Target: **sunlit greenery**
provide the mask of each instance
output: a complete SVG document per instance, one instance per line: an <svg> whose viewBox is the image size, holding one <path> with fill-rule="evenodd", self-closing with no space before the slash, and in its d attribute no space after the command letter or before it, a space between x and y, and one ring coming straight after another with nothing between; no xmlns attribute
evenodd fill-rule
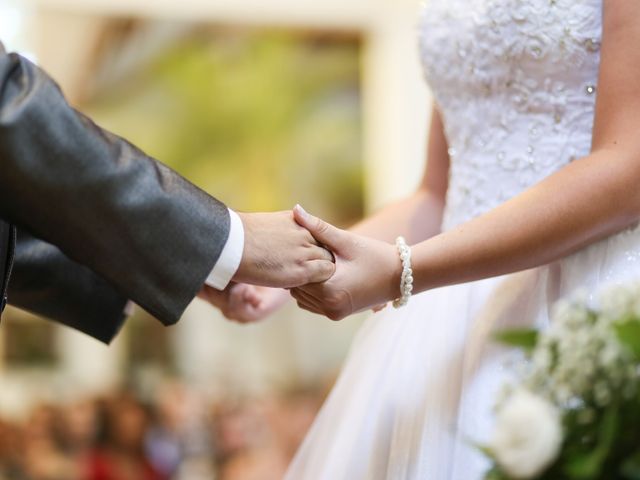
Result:
<svg viewBox="0 0 640 480"><path fill-rule="evenodd" d="M189 38L173 45L148 65L126 80L101 91L83 108L105 126L127 137L152 155L173 167L210 193L239 210L273 210L290 208L297 202L330 219L345 224L357 219L362 210L361 118L359 84L359 45L356 39L321 37L276 31L234 31L198 30Z"/></svg>

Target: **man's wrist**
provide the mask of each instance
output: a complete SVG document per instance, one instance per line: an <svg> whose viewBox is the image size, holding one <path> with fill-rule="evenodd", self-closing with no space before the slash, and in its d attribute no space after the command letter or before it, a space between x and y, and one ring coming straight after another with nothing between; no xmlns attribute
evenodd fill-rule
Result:
<svg viewBox="0 0 640 480"><path fill-rule="evenodd" d="M212 271L205 281L206 285L221 291L225 289L231 281L239 268L242 258L244 250L244 239L245 235L244 228L242 221L237 213L229 209L230 223L229 235L221 253Z"/></svg>

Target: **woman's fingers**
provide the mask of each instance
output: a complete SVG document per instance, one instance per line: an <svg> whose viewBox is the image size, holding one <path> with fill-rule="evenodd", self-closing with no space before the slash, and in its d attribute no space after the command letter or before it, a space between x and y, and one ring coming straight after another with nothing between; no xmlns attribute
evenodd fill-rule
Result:
<svg viewBox="0 0 640 480"><path fill-rule="evenodd" d="M311 284L324 282L331 278L335 272L337 266L330 260L325 260L314 260L307 262L306 266L307 274L306 281L307 279L307 284Z"/></svg>
<svg viewBox="0 0 640 480"><path fill-rule="evenodd" d="M301 309L305 310L318 315L324 315L322 311L321 311L317 308L311 305L301 302L302 301L297 301L297 306Z"/></svg>
<svg viewBox="0 0 640 480"><path fill-rule="evenodd" d="M306 212L300 205L296 205L293 210L295 221L301 226L307 229L316 240L323 245L327 246L329 250L335 251L339 252L344 240L344 236L341 230L326 222Z"/></svg>
<svg viewBox="0 0 640 480"><path fill-rule="evenodd" d="M323 313L323 307L321 302L311 295L307 293L300 289L292 289L290 292L292 296L297 302L300 307L322 315Z"/></svg>

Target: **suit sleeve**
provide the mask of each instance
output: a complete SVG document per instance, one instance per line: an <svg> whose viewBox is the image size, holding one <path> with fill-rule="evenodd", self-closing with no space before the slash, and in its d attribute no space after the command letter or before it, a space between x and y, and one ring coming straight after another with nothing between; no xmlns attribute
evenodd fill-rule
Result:
<svg viewBox="0 0 640 480"><path fill-rule="evenodd" d="M8 294L12 305L45 317L83 332L105 343L109 343L119 331L125 319L124 311L128 299L116 291L111 284L86 267L75 262L63 254L57 247L35 238L24 231L18 230L12 274Z"/></svg>
<svg viewBox="0 0 640 480"><path fill-rule="evenodd" d="M201 287L220 255L229 234L229 213L224 205L190 183L166 166L151 158L121 138L103 130L68 105L56 84L39 68L17 54L6 55L0 47L0 216L59 249L65 257L88 268L111 285L119 294L132 300L165 324L175 323Z"/></svg>

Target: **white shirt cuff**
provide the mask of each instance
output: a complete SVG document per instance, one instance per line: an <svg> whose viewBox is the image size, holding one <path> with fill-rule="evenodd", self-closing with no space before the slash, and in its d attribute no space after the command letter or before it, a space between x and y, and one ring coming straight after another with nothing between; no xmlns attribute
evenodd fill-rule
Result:
<svg viewBox="0 0 640 480"><path fill-rule="evenodd" d="M205 281L206 284L218 290L224 290L228 285L238 269L242 258L244 247L244 228L240 217L233 211L229 209L230 219L230 229L227 241L211 273Z"/></svg>

